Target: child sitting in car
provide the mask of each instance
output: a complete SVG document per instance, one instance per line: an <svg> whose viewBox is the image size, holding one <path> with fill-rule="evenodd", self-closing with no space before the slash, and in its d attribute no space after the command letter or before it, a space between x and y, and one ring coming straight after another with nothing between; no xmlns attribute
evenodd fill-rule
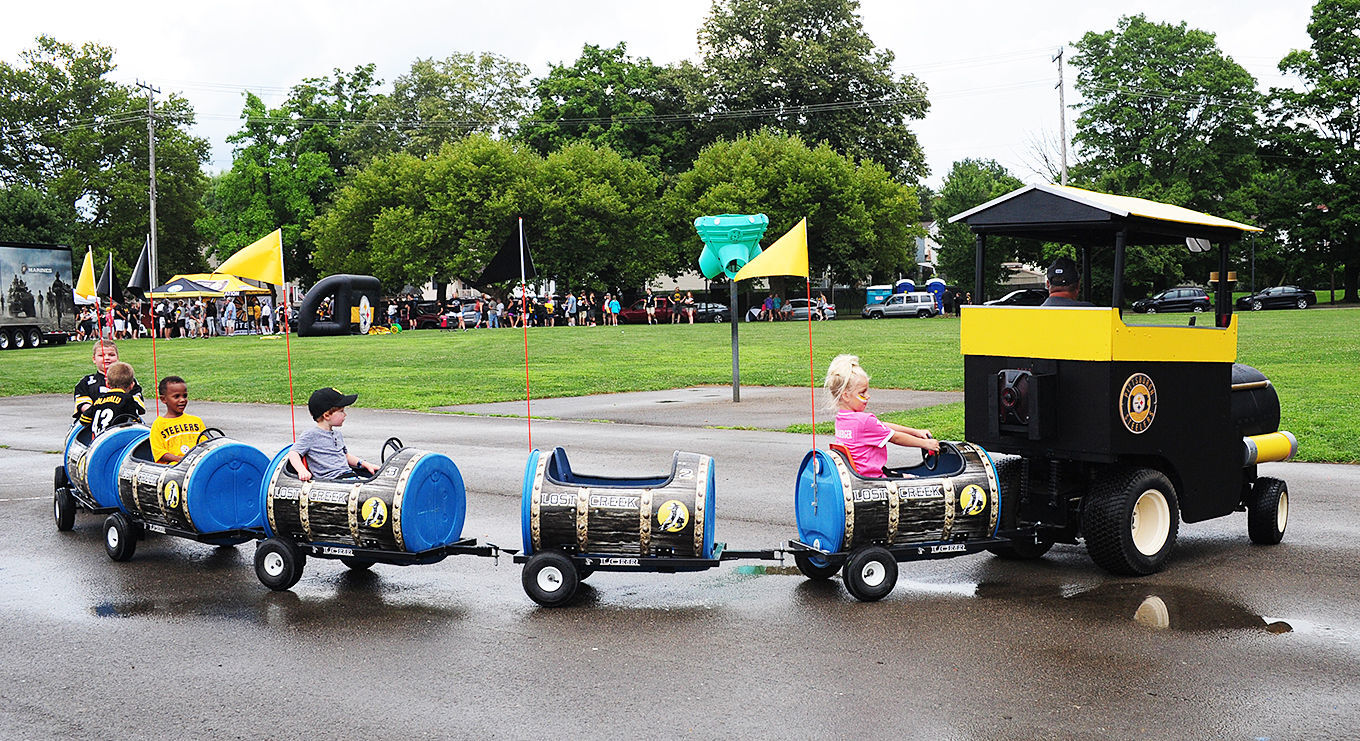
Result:
<svg viewBox="0 0 1360 741"><path fill-rule="evenodd" d="M313 392L309 399L308 408L317 424L299 435L288 455L288 459L298 474L301 481L310 481L313 477L321 479L340 479L356 476L356 469L362 469L373 475L379 468L349 453L340 430L346 418L345 408L357 401L357 394L346 395L333 388L322 388Z"/></svg>
<svg viewBox="0 0 1360 741"><path fill-rule="evenodd" d="M835 357L829 365L824 384L838 410L835 422L836 439L850 451L852 465L859 475L869 478L883 478L887 455L886 445L890 443L939 452L939 442L931 437L929 430L917 429L880 421L874 414L864 411L870 398L868 388L869 377L860 364L857 356L843 354Z"/></svg>

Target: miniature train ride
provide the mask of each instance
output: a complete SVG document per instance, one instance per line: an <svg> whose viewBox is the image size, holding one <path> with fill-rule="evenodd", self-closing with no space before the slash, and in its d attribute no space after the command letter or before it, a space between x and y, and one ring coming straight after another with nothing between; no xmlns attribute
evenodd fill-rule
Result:
<svg viewBox="0 0 1360 741"><path fill-rule="evenodd" d="M1038 559L1056 542L1083 543L1095 563L1114 574L1146 575L1164 568L1180 526L1245 510L1252 543L1280 543L1288 523L1289 495L1285 481L1258 475L1258 464L1291 459L1299 443L1280 427L1279 397L1267 376L1236 361L1237 331L1227 279L1218 283L1214 326L1127 326L1120 309L1125 246L1185 243L1197 252L1219 243L1219 275L1228 278L1227 245L1254 228L1163 204L1058 186L1028 186L957 216L977 234L976 297L985 298L982 263L988 234L1075 244L1089 287L1092 256L1113 242L1112 306L1059 308L968 306L961 313L966 442L941 442L941 453L877 479L860 475L847 451L834 444L805 454L797 470L794 501L798 538L777 549L737 551L717 541L714 458L676 451L668 470L656 476L621 478L573 472L564 449L529 454L521 490L522 552L513 552L527 596L542 606L566 605L594 571L655 572L702 571L733 559L793 559L804 576L824 580L841 571L847 591L859 601L877 601L893 591L900 562L989 551L1006 559ZM129 556L143 528L218 544L260 539L253 562L261 583L285 591L299 581L307 556L341 559L349 568L432 563L451 555L497 556L501 548L461 537L466 504L463 480L451 458L387 441L378 474L360 479L301 482L287 461L287 447L262 466L264 454L224 438L205 439L176 467L145 461L147 427L115 427L94 438L77 428L67 436L64 462L54 474L54 513L59 531L72 528L77 509L110 514L105 530L110 557Z"/></svg>

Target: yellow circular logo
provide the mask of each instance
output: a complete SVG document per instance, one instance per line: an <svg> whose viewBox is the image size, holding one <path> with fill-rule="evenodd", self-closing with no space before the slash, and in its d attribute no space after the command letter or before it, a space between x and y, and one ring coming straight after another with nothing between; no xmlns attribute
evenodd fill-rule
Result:
<svg viewBox="0 0 1360 741"><path fill-rule="evenodd" d="M171 509L178 509L181 499L181 490L179 485L175 480L170 480L164 483L162 491L163 496L166 506Z"/></svg>
<svg viewBox="0 0 1360 741"><path fill-rule="evenodd" d="M974 516L982 513L987 508L988 497L986 491L977 484L970 484L962 490L959 500L961 509L965 515Z"/></svg>
<svg viewBox="0 0 1360 741"><path fill-rule="evenodd" d="M1157 402L1156 388L1151 378L1147 374L1137 373L1130 376L1125 382L1121 390L1119 404L1120 417L1126 429L1135 434L1140 434L1150 427L1155 417Z"/></svg>
<svg viewBox="0 0 1360 741"><path fill-rule="evenodd" d="M660 529L666 532L674 533L683 530L689 522L689 511L685 504L677 500L668 500L661 505L657 512L656 518Z"/></svg>
<svg viewBox="0 0 1360 741"><path fill-rule="evenodd" d="M361 514L364 526L374 528L381 528L387 521L388 516L386 503L380 497L371 497L363 503L361 510Z"/></svg>

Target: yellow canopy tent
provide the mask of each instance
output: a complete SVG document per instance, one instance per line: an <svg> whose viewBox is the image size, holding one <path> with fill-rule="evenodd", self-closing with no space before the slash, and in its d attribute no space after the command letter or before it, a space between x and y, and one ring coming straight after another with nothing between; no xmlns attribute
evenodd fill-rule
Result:
<svg viewBox="0 0 1360 741"><path fill-rule="evenodd" d="M271 289L252 285L234 276L221 273L209 273L205 274L186 274L174 276L171 280L182 278L186 279L229 297L241 295L268 294L272 293Z"/></svg>

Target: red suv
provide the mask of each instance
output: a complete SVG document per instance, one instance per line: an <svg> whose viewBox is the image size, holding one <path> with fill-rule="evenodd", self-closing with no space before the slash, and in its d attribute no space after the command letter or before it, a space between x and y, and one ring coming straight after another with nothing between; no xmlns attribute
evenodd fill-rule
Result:
<svg viewBox="0 0 1360 741"><path fill-rule="evenodd" d="M644 307L645 299L638 299L629 306L620 310L619 317L621 323L645 324L649 321ZM656 303L655 318L657 323L671 323L672 303L669 297L655 296Z"/></svg>

